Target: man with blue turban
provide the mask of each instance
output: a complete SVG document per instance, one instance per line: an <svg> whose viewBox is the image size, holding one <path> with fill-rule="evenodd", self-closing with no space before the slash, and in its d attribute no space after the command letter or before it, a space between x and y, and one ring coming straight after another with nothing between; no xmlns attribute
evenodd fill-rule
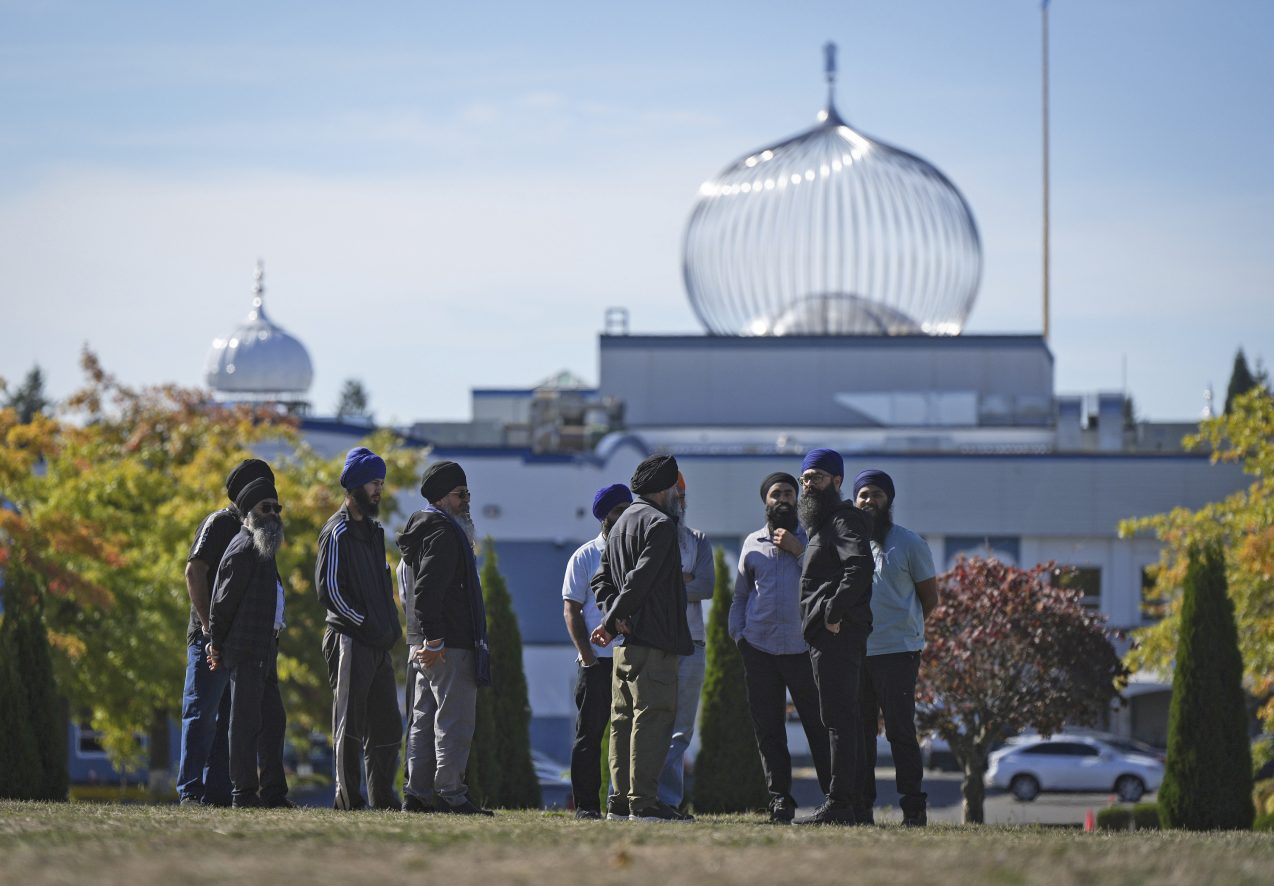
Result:
<svg viewBox="0 0 1274 886"><path fill-rule="evenodd" d="M862 727L860 705L860 682L868 635L873 631L871 606L873 563L870 546L871 519L850 502L840 499L845 470L842 457L832 449L810 450L802 464L801 481L805 490L798 505L799 518L808 535L801 575L801 609L803 634L809 645L823 723L829 734L831 776L825 801L813 814L796 819L795 824L814 825L833 824L852 825L858 822L853 806L861 760Z"/></svg>
<svg viewBox="0 0 1274 886"><path fill-rule="evenodd" d="M391 651L402 632L387 561L384 530L374 518L378 515L386 473L385 460L362 446L349 451L339 480L347 495L340 509L329 519L319 534L315 584L319 599L328 610L323 646L333 698L334 806L339 809L359 809L369 804L376 809L400 809L394 785L402 728ZM367 798L361 793L362 769L366 766Z"/></svg>
<svg viewBox="0 0 1274 886"><path fill-rule="evenodd" d="M893 522L892 508L896 493L893 479L884 471L869 468L859 473L853 483L854 504L873 518L871 546L875 564L871 601L874 628L867 641L861 700L864 733L863 758L855 806L859 820L871 821L876 789L874 774L878 715L883 714L887 738L890 742L904 826L925 826L927 822L927 796L922 789L923 765L915 728L915 691L921 655L925 645L924 621L938 603L936 573L928 545L919 535Z"/></svg>
<svg viewBox="0 0 1274 886"><path fill-rule="evenodd" d="M609 722L613 657L612 648L593 645L589 636L601 624L602 615L589 582L598 568L608 534L620 516L633 500L630 490L624 484L612 484L599 489L593 497L591 512L600 525L599 535L578 548L568 561L562 589L563 611L566 627L577 652L577 676L574 695L577 712L575 739L571 756L571 777L576 819L600 819L601 759L601 744ZM622 635L615 642L622 643Z"/></svg>

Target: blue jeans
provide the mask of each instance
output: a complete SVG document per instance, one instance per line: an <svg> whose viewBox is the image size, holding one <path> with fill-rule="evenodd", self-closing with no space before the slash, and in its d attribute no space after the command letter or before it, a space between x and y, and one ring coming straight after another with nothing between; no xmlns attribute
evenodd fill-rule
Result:
<svg viewBox="0 0 1274 886"><path fill-rule="evenodd" d="M658 801L678 808L684 800L684 757L692 739L706 667L706 650L703 642L695 641L692 655L681 657L679 662L677 706L671 742L658 785Z"/></svg>
<svg viewBox="0 0 1274 886"><path fill-rule="evenodd" d="M178 797L216 805L229 805L231 801L231 786L229 774L228 731L230 715L229 673L224 668L214 672L208 668L203 640L188 645L188 658L183 696L180 759L177 781Z"/></svg>

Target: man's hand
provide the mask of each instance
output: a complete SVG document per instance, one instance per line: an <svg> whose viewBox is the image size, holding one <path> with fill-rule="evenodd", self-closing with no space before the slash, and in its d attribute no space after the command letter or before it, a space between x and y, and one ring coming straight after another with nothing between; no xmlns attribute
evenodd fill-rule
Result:
<svg viewBox="0 0 1274 886"><path fill-rule="evenodd" d="M796 534L780 527L774 531L773 538L773 543L778 547L797 557L801 556L804 550L804 546L800 541Z"/></svg>
<svg viewBox="0 0 1274 886"><path fill-rule="evenodd" d="M683 583L690 584L694 579L694 574L689 572L683 572Z"/></svg>
<svg viewBox="0 0 1274 886"><path fill-rule="evenodd" d="M220 667L220 652L210 641L206 647L206 652L208 663L209 671L217 671Z"/></svg>
<svg viewBox="0 0 1274 886"><path fill-rule="evenodd" d="M604 648L608 646L615 637L607 631L604 625L599 624L590 635L590 642L596 646Z"/></svg>
<svg viewBox="0 0 1274 886"><path fill-rule="evenodd" d="M425 667L431 667L438 662L445 662L446 654L446 650L444 646L437 649L429 649L426 645L422 645L418 650L416 654L416 659L419 664Z"/></svg>
<svg viewBox="0 0 1274 886"><path fill-rule="evenodd" d="M828 631L833 634L839 634L841 627L840 621L835 623L827 623L826 626Z"/></svg>
<svg viewBox="0 0 1274 886"><path fill-rule="evenodd" d="M586 653L581 655L581 665L585 668L591 667L597 663L598 659L596 655L590 648Z"/></svg>

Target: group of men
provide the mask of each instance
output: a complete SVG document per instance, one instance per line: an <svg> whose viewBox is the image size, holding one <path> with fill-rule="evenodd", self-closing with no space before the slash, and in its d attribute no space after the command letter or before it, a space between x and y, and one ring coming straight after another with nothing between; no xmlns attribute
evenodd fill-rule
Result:
<svg viewBox="0 0 1274 886"><path fill-rule="evenodd" d="M843 459L831 449L808 453L799 478L773 473L760 484L766 524L746 538L739 560L728 627L744 661L748 701L769 794L772 821L803 824L864 824L873 821L876 720L882 711L895 763L905 825L924 825L926 813L914 719L914 695L926 616L938 602L932 561L923 539L892 522L893 481L881 471L862 471L853 483L853 499L842 501ZM362 446L349 451L340 479L345 501L319 533L314 587L328 614L322 644L332 694L335 806L491 816L468 796L465 775L475 725L477 690L491 683L489 648L466 474L454 461L435 462L425 470L420 488L427 505L411 515L396 541L401 557L398 574L408 641L407 740L401 801L394 788L403 729L391 652L402 634L379 513L387 467L382 458ZM709 540L685 523L687 484L672 455L643 460L629 482L599 489L591 505L601 533L572 554L563 585L564 619L578 655L576 736L570 764L577 818L603 818L601 746L609 726L607 819L685 821L684 758L692 737L705 671L705 633L701 602L712 597L715 570ZM178 790L182 804L290 807L283 765L285 717L277 675L278 638L286 623L277 552L284 539L281 502L269 464L248 458L225 481L230 505L205 517L187 558L186 580L191 606ZM797 820L785 726L789 693L802 722L825 801L815 812Z"/></svg>
<svg viewBox="0 0 1274 886"><path fill-rule="evenodd" d="M937 604L936 576L928 547L918 535L892 522L893 481L883 470L864 470L854 479L852 500L842 500L844 460L833 450L815 449L804 458L800 480L781 471L765 477L760 488L766 523L744 539L727 624L743 660L748 702L770 800L770 817L778 824L869 824L874 823L876 734L882 712L896 768L904 825L923 826L928 822L921 759L914 723L915 689L927 615ZM711 597L712 561L706 537L685 525L685 479L671 455L643 460L631 478L631 489L618 484L599 489L591 511L601 524L600 535L573 553L563 583L564 619L577 652L577 725L570 770L577 818L602 818L600 744L609 724L610 789L604 805L606 819L685 821L682 762L691 737L703 681L704 628L700 601ZM786 730L788 694L802 722L825 801L811 814L797 819Z"/></svg>
<svg viewBox="0 0 1274 886"><path fill-rule="evenodd" d="M394 789L403 730L391 652L403 634L378 515L387 471L384 460L361 446L349 451L340 479L346 497L319 534L314 588L327 613L322 645L332 696L335 807L491 815L470 800L463 780L475 723L477 688L491 682L485 612L477 571L466 475L455 462L436 462L423 473L421 491L428 505L413 514L396 540L401 556L399 578L407 620L409 724L402 801ZM230 505L209 515L201 524L187 560L186 579L191 608L178 787L181 804L290 807L283 765L285 718L277 677L278 638L284 627L284 594L275 559L284 537L281 505L270 466L257 458L238 464L225 481Z"/></svg>

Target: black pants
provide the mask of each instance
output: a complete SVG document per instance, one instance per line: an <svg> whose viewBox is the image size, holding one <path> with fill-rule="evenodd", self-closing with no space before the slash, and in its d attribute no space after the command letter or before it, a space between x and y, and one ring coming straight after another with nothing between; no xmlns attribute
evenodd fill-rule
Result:
<svg viewBox="0 0 1274 886"><path fill-rule="evenodd" d="M876 798L875 766L878 714L883 712L886 736L890 744L896 773L896 784L904 814L925 811L927 796L922 790L923 765L915 725L915 691L921 654L917 652L897 653L866 657L861 680L861 705L863 724L863 758L855 804L870 810Z"/></svg>
<svg viewBox="0 0 1274 886"><path fill-rule="evenodd" d="M738 644L744 666L747 697L768 790L773 800L791 797L791 759L787 744L786 717L786 698L790 693L808 740L821 791L827 794L830 788L830 751L828 733L822 722L818 691L809 653L781 655L760 651L741 638Z"/></svg>
<svg viewBox="0 0 1274 886"><path fill-rule="evenodd" d="M575 737L571 755L571 781L575 808L600 811L601 769L601 743L610 720L613 658L600 656L592 667L578 666L574 698L577 709Z"/></svg>
<svg viewBox="0 0 1274 886"><path fill-rule="evenodd" d="M325 632L323 646L333 697L333 727L335 792L334 807L338 809L357 809L369 805L378 809L399 809L401 804L393 788L402 736L402 723L392 662L388 651L373 648L328 627ZM361 786L363 765L367 772L367 800L362 797Z"/></svg>
<svg viewBox="0 0 1274 886"><path fill-rule="evenodd" d="M243 661L229 667L231 700L229 735L230 773L233 786L232 796L234 805L254 805L258 802L275 803L285 798L288 791L283 764L283 757L286 717L279 689L277 671L277 640L273 640L269 654L265 659Z"/></svg>
<svg viewBox="0 0 1274 886"><path fill-rule="evenodd" d="M866 645L866 635L843 626L836 635L822 628L811 646L810 656L818 692L822 722L827 729L830 748L830 781L827 796L838 805L851 807L856 787L861 756L862 729L860 704L861 676Z"/></svg>

